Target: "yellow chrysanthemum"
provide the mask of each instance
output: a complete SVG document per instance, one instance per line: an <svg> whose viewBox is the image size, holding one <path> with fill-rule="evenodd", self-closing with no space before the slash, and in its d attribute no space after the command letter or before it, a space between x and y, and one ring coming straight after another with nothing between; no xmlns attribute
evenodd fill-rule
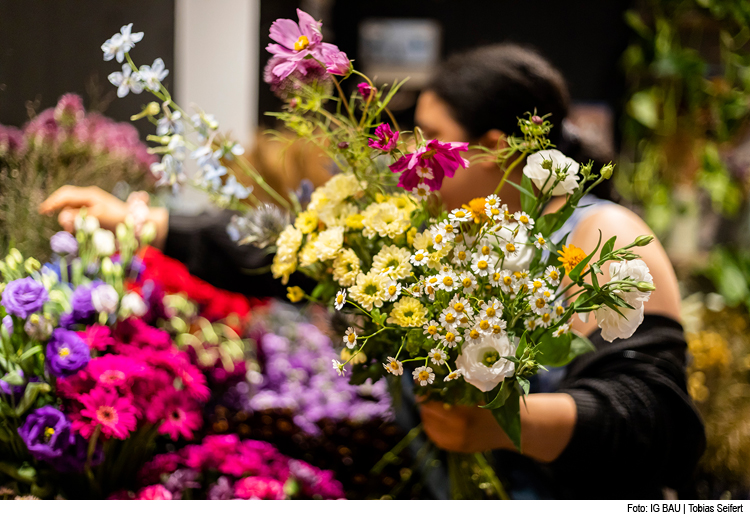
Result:
<svg viewBox="0 0 750 528"><path fill-rule="evenodd" d="M412 270L412 266L409 261L411 255L408 249L390 245L383 247L373 259L371 271L379 273L384 273L394 280L400 280L410 276Z"/></svg>
<svg viewBox="0 0 750 528"><path fill-rule="evenodd" d="M419 250L427 250L431 248L433 243L431 234L428 230L424 232L415 234L413 240L413 244L414 249Z"/></svg>
<svg viewBox="0 0 750 528"><path fill-rule="evenodd" d="M404 193L391 196L388 201L393 204L401 211L403 216L406 218L410 217L411 213L417 208L417 204L409 194Z"/></svg>
<svg viewBox="0 0 750 528"><path fill-rule="evenodd" d="M355 213L347 216L345 223L346 227L350 229L359 230L363 229L364 226L363 221L365 216L359 213Z"/></svg>
<svg viewBox="0 0 750 528"><path fill-rule="evenodd" d="M560 257L557 259L561 262L565 269L566 273L570 273L587 255L583 250L571 244L569 244L559 251Z"/></svg>
<svg viewBox="0 0 750 528"><path fill-rule="evenodd" d="M334 259L343 245L344 231L343 227L332 227L320 233L315 242L315 251L319 260L324 261Z"/></svg>
<svg viewBox="0 0 750 528"><path fill-rule="evenodd" d="M293 303L299 302L304 299L304 292L299 286L287 287L287 298Z"/></svg>
<svg viewBox="0 0 750 528"><path fill-rule="evenodd" d="M427 317L428 313L426 308L416 299L412 297L404 297L395 303L387 320L388 323L398 325L402 327L418 327L424 325L427 321Z"/></svg>
<svg viewBox="0 0 750 528"><path fill-rule="evenodd" d="M404 233L410 226L410 222L393 203L370 204L364 212L364 216L363 223L364 227L363 234L369 238L373 238L376 234L382 237L393 238Z"/></svg>
<svg viewBox="0 0 750 528"><path fill-rule="evenodd" d="M282 284L286 285L291 274L295 272L297 267L297 262L296 258L289 260L284 260L277 254L275 257L271 267L271 271L275 279L282 278Z"/></svg>
<svg viewBox="0 0 750 528"><path fill-rule="evenodd" d="M352 286L355 282L357 277L360 272L360 261L355 252L348 248L341 251L334 261L333 266L333 278L342 286L347 287Z"/></svg>
<svg viewBox="0 0 750 528"><path fill-rule="evenodd" d="M313 234L308 237L307 242L298 253L299 263L300 266L305 267L311 266L317 262L318 260L316 249L317 234Z"/></svg>
<svg viewBox="0 0 750 528"><path fill-rule="evenodd" d="M387 295L387 287L389 280L387 276L380 274L371 272L365 275L361 273L357 276L355 285L349 288L349 294L352 299L359 304L366 310L371 311L375 307L381 307Z"/></svg>
<svg viewBox="0 0 750 528"><path fill-rule="evenodd" d="M305 234L309 234L316 230L318 226L318 216L316 212L308 210L300 213L296 219L294 224L296 228Z"/></svg>

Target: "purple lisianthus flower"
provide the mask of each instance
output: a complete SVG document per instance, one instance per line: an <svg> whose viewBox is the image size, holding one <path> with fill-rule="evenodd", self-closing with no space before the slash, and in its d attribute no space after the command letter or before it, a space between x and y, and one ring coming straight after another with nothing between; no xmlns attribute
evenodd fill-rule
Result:
<svg viewBox="0 0 750 528"><path fill-rule="evenodd" d="M91 357L89 348L76 332L59 328L53 331L52 336L47 346L46 353L46 358L49 372L57 377L66 377L76 373L87 365Z"/></svg>
<svg viewBox="0 0 750 528"><path fill-rule="evenodd" d="M389 152L395 148L400 134L398 131L393 131L388 123L382 123L375 129L374 134L379 139L377 140L372 138L368 139L368 147Z"/></svg>
<svg viewBox="0 0 750 528"><path fill-rule="evenodd" d="M14 331L14 326L12 318L10 315L7 315L2 318L2 323L9 335L12 335Z"/></svg>
<svg viewBox="0 0 750 528"><path fill-rule="evenodd" d="M76 288L71 298L72 311L65 314L60 318L60 325L66 328L70 328L73 324L87 321L97 312L92 299L92 294L93 290L106 283L102 281L98 280L86 285L81 285Z"/></svg>
<svg viewBox="0 0 750 528"><path fill-rule="evenodd" d="M368 100L371 96L373 97L378 90L367 82L360 82L357 86L359 92L363 99Z"/></svg>
<svg viewBox="0 0 750 528"><path fill-rule="evenodd" d="M29 414L24 423L18 430L19 435L26 445L30 453L38 460L53 463L59 461L75 441L71 433L71 423L63 412L51 406L46 406L35 410Z"/></svg>
<svg viewBox="0 0 750 528"><path fill-rule="evenodd" d="M19 317L25 319L31 314L41 310L44 304L49 298L46 288L40 283L29 277L12 281L8 284L2 294L2 300L0 302L5 308L8 313Z"/></svg>
<svg viewBox="0 0 750 528"><path fill-rule="evenodd" d="M323 51L323 56L327 71L332 74L343 76L347 75L351 72L352 68L351 62L346 54L334 46L328 46Z"/></svg>
<svg viewBox="0 0 750 528"><path fill-rule="evenodd" d="M60 231L51 237L50 242L50 246L53 252L64 255L75 254L78 249L78 244L75 237L71 234L65 231Z"/></svg>

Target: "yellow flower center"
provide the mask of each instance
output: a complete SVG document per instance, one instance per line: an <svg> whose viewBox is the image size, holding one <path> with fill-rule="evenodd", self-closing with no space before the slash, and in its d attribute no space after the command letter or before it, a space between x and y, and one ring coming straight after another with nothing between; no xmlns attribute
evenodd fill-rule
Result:
<svg viewBox="0 0 750 528"><path fill-rule="evenodd" d="M445 338L445 339L447 342L451 342L455 341L456 335L451 332L447 332Z"/></svg>
<svg viewBox="0 0 750 528"><path fill-rule="evenodd" d="M494 216L500 215L498 214L500 213L499 209L492 207L490 210L491 214Z"/></svg>
<svg viewBox="0 0 750 528"><path fill-rule="evenodd" d="M456 320L455 316L451 313L447 313L445 317L446 322L451 323L452 323Z"/></svg>
<svg viewBox="0 0 750 528"><path fill-rule="evenodd" d="M544 308L546 305L546 301L542 298L537 298L535 303L537 308Z"/></svg>
<svg viewBox="0 0 750 528"><path fill-rule="evenodd" d="M462 280L462 284L464 288L469 288L472 284L472 280L468 277L467 277Z"/></svg>
<svg viewBox="0 0 750 528"><path fill-rule="evenodd" d="M490 327L490 325L488 321L486 320L481 320L479 324L480 329L487 331Z"/></svg>
<svg viewBox="0 0 750 528"><path fill-rule="evenodd" d="M559 276L559 274L557 270L551 270L549 274L550 279L554 280L558 280Z"/></svg>
<svg viewBox="0 0 750 528"><path fill-rule="evenodd" d="M392 285L388 288L389 297L395 295L397 291L397 287Z"/></svg>
<svg viewBox="0 0 750 528"><path fill-rule="evenodd" d="M356 341L356 335L353 333L352 333L347 336L347 341L351 344L355 343Z"/></svg>
<svg viewBox="0 0 750 528"><path fill-rule="evenodd" d="M447 224L444 226L444 230L448 233L453 233L454 229L453 225L451 224Z"/></svg>
<svg viewBox="0 0 750 528"><path fill-rule="evenodd" d="M309 40L307 36L303 35L301 35L295 43L294 46L295 51L301 51L305 49L309 46Z"/></svg>
<svg viewBox="0 0 750 528"><path fill-rule="evenodd" d="M562 316L563 315L565 310L563 306L557 306L555 309L556 313L558 316Z"/></svg>
<svg viewBox="0 0 750 528"><path fill-rule="evenodd" d="M486 245L483 245L481 249L482 254L486 256L490 254L491 250L490 246Z"/></svg>
<svg viewBox="0 0 750 528"><path fill-rule="evenodd" d="M543 286L543 284L540 280L536 279L538 280L534 280L533 284L534 288L534 292L535 291Z"/></svg>
<svg viewBox="0 0 750 528"><path fill-rule="evenodd" d="M433 276L434 277L430 277L428 280L430 284L436 284L438 280L437 278Z"/></svg>
<svg viewBox="0 0 750 528"><path fill-rule="evenodd" d="M488 205L493 206L497 204L497 200L493 199L488 199L486 202Z"/></svg>
<svg viewBox="0 0 750 528"><path fill-rule="evenodd" d="M506 246L506 250L508 253L512 253L516 251L516 246L512 243L507 243Z"/></svg>
<svg viewBox="0 0 750 528"><path fill-rule="evenodd" d="M461 218L461 219L466 217L466 213L462 210L460 210L455 213L455 217L457 218Z"/></svg>
<svg viewBox="0 0 750 528"><path fill-rule="evenodd" d="M458 255L458 259L463 261L464 260L465 260L467 256L465 251L459 251L457 257Z"/></svg>
<svg viewBox="0 0 750 528"><path fill-rule="evenodd" d="M46 427L44 431L44 435L46 440L48 440L55 434L55 430L51 427Z"/></svg>
<svg viewBox="0 0 750 528"><path fill-rule="evenodd" d="M427 381L429 378L429 372L425 370L422 370L418 375L418 377L420 381Z"/></svg>
<svg viewBox="0 0 750 528"><path fill-rule="evenodd" d="M417 253L415 256L415 260L418 261L418 262L423 260L424 259L424 255L421 253Z"/></svg>
<svg viewBox="0 0 750 528"><path fill-rule="evenodd" d="M487 261L482 260L477 263L477 265L478 269L483 270L488 268L488 264Z"/></svg>
<svg viewBox="0 0 750 528"><path fill-rule="evenodd" d="M480 333L476 329L472 329L469 334L470 338L473 339L477 339L480 337Z"/></svg>
<svg viewBox="0 0 750 528"><path fill-rule="evenodd" d="M340 304L344 302L344 296L340 294L338 296L337 294L336 301L339 305Z"/></svg>
<svg viewBox="0 0 750 528"><path fill-rule="evenodd" d="M454 281L453 280L450 276L445 276L442 281L444 285L449 287L453 285Z"/></svg>
<svg viewBox="0 0 750 528"><path fill-rule="evenodd" d="M546 313L542 315L542 321L546 323L550 321L551 317L551 315L550 313Z"/></svg>
<svg viewBox="0 0 750 528"><path fill-rule="evenodd" d="M65 357L69 355L70 353L70 349L66 347L64 347L59 350L58 355L61 357Z"/></svg>
<svg viewBox="0 0 750 528"><path fill-rule="evenodd" d="M539 236L537 240L540 245L544 245L546 242L544 238Z"/></svg>
<svg viewBox="0 0 750 528"><path fill-rule="evenodd" d="M437 326L433 325L429 325L431 326L428 326L427 331L430 335L435 335L437 332Z"/></svg>
<svg viewBox="0 0 750 528"><path fill-rule="evenodd" d="M390 365L391 370L398 371L398 364L395 360L391 362Z"/></svg>
<svg viewBox="0 0 750 528"><path fill-rule="evenodd" d="M456 302L453 307L455 311L459 312L459 313L463 312L465 308L463 303L459 302Z"/></svg>
<svg viewBox="0 0 750 528"><path fill-rule="evenodd" d="M487 308L486 311L487 316L492 317L493 317L496 315L496 311L494 307L491 306Z"/></svg>
<svg viewBox="0 0 750 528"><path fill-rule="evenodd" d="M506 286L510 286L512 283L512 277L510 276L506 276L503 278L503 282Z"/></svg>
<svg viewBox="0 0 750 528"><path fill-rule="evenodd" d="M550 298L552 296L552 292L550 291L545 291L544 293L543 291L543 296L547 298Z"/></svg>
<svg viewBox="0 0 750 528"><path fill-rule="evenodd" d="M519 221L524 224L527 224L529 221L528 217L524 215L522 215L519 217Z"/></svg>
<svg viewBox="0 0 750 528"><path fill-rule="evenodd" d="M502 327L499 325L493 325L493 334L498 334L502 332Z"/></svg>
<svg viewBox="0 0 750 528"><path fill-rule="evenodd" d="M443 238L442 234L439 233L435 235L434 240L436 244L440 244L442 242Z"/></svg>
<svg viewBox="0 0 750 528"><path fill-rule="evenodd" d="M433 295L435 292L434 288L431 286L427 286L426 289L427 294L429 295Z"/></svg>

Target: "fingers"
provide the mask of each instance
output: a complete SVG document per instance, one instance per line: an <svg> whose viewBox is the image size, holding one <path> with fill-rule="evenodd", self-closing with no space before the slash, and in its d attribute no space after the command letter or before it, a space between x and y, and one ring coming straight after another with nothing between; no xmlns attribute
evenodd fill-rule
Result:
<svg viewBox="0 0 750 528"><path fill-rule="evenodd" d="M65 185L50 195L39 207L40 214L51 214L56 211L67 207L78 208L91 206L94 201L95 195L95 187L84 188L75 186Z"/></svg>
<svg viewBox="0 0 750 528"><path fill-rule="evenodd" d="M66 207L65 206L58 216L58 221L60 225L64 230L72 233L74 231L75 221L76 216L78 215L80 210L78 208Z"/></svg>

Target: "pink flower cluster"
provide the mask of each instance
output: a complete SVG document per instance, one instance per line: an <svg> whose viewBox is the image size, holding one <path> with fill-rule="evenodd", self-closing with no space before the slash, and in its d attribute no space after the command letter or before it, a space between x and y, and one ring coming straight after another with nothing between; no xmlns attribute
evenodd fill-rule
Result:
<svg viewBox="0 0 750 528"><path fill-rule="evenodd" d="M125 439L143 423L157 425L159 434L168 435L173 441L182 438L191 440L203 424L201 402L207 401L210 395L204 375L190 360L188 354L175 348L168 333L150 326L140 319L131 318L120 323L112 336L108 327L93 325L78 334L95 350L111 352L92 359L85 368L74 375L58 381L58 393L63 399L66 410L71 419L74 429L88 440L99 427L101 439Z"/></svg>
<svg viewBox="0 0 750 528"><path fill-rule="evenodd" d="M342 484L333 478L333 472L321 470L302 461L289 458L279 453L273 445L262 441L250 440L241 441L236 435L212 435L206 437L202 444L189 445L176 452L158 455L144 466L139 475L139 481L144 487L136 493L121 492L110 498L160 499L165 500L181 497L187 488L197 489L209 499L216 500L240 499L273 500L292 498L340 499L344 497ZM218 474L218 478L209 482L208 477Z"/></svg>
<svg viewBox="0 0 750 528"><path fill-rule="evenodd" d="M410 191L415 189L419 184L426 184L432 192L440 190L444 177L452 178L459 167L468 168L470 162L459 154L468 150L468 143L456 142L442 142L435 139L429 141L414 152L401 157L388 168L394 173L401 173L398 186Z"/></svg>

